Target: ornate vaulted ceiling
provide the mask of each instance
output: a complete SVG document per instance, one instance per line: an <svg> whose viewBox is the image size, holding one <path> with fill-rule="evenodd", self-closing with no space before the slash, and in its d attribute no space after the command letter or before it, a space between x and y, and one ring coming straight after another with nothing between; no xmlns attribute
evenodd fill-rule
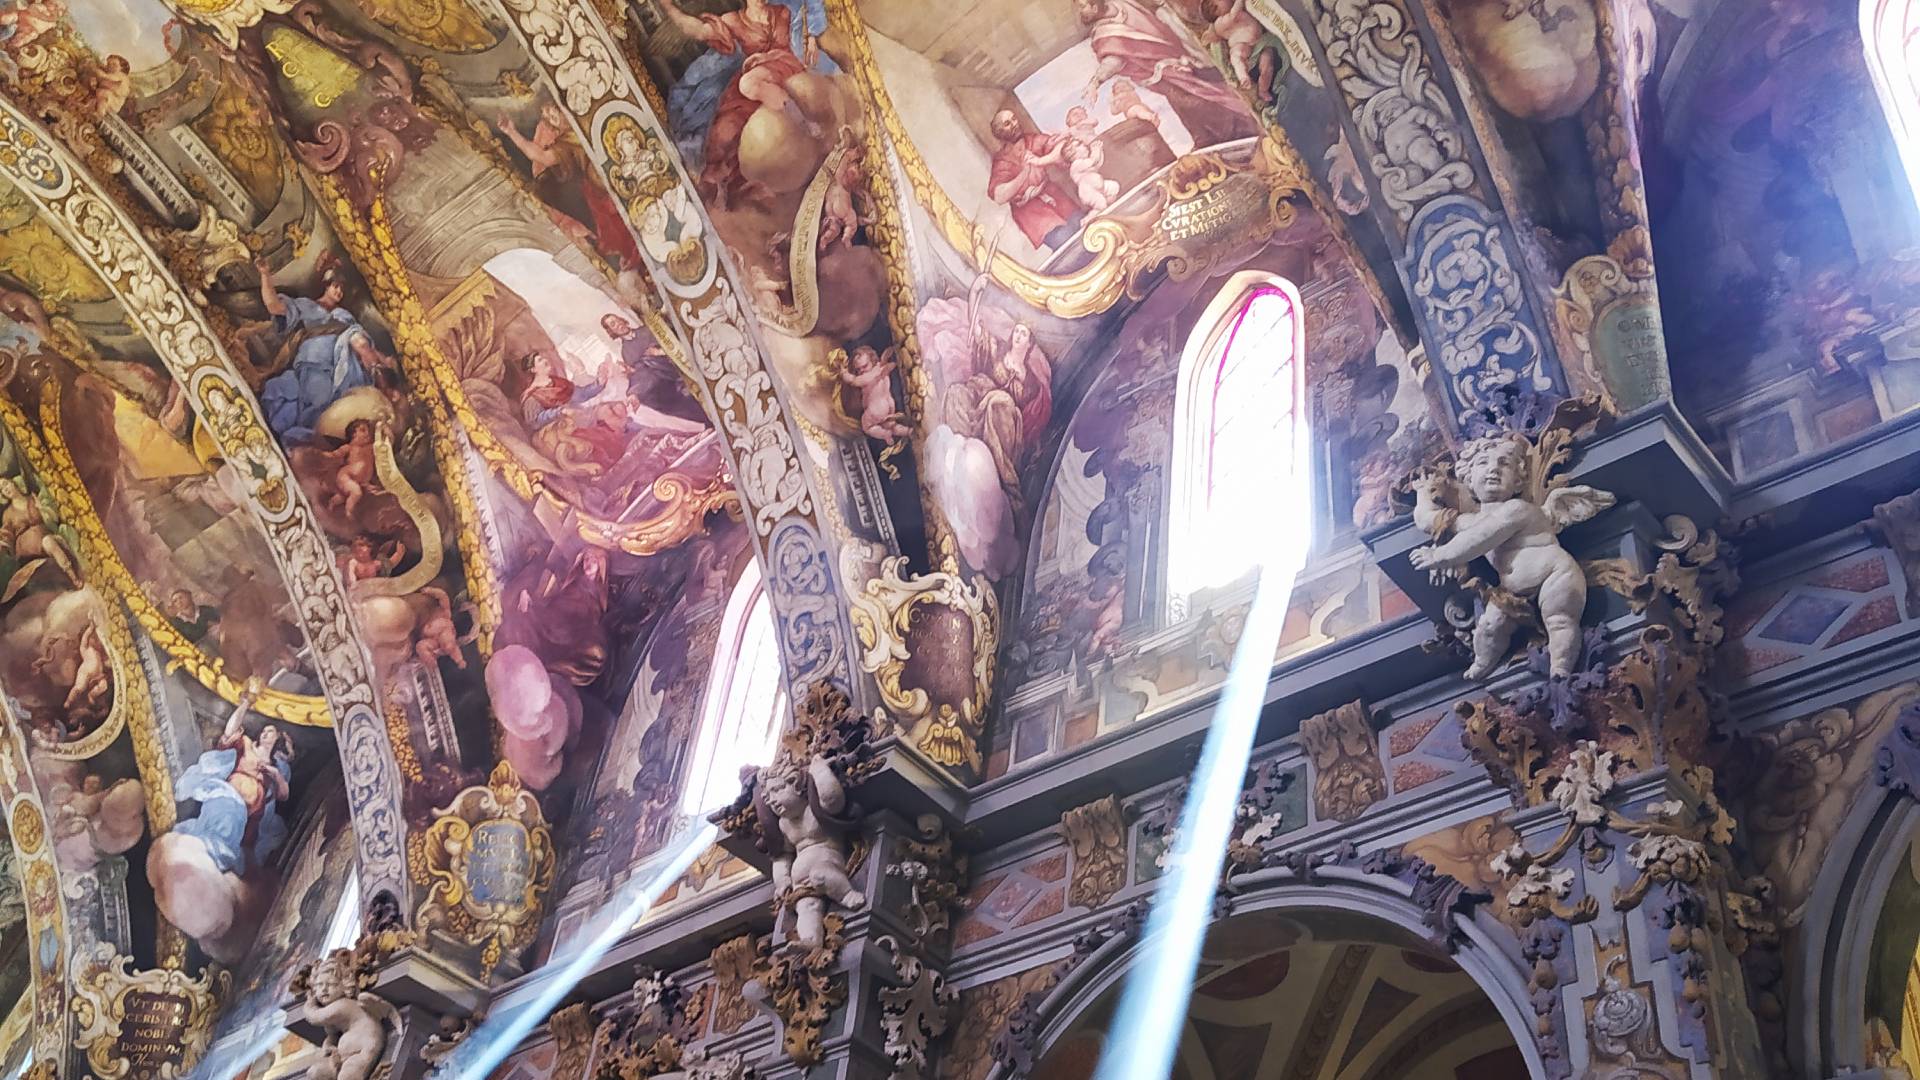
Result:
<svg viewBox="0 0 1920 1080"><path fill-rule="evenodd" d="M1181 367L1245 290L1284 277L1303 294L1317 461L1315 564L1298 591L1282 653L1307 651L1410 609L1357 551L1358 533L1393 516L1392 485L1485 409L1586 392L1622 413L1673 394L1741 476L1846 437L1920 400L1905 360L1911 198L1866 83L1850 11L1788 2L1751 21L1715 4L1382 2L723 0L595 1L0 0L0 677L9 717L0 761L20 916L0 902L0 953L31 952L33 977L0 984L44 1061L98 1037L67 1022L91 972L159 970L243 1022L272 1004L351 865L359 891L433 927L483 975L506 973L554 938L542 914L627 873L680 824L686 756L734 583L758 560L790 693L828 679L889 720L946 781L970 783L1219 682L1245 591L1169 596L1164 551ZM471 791L529 808L547 834L520 920L447 916L430 840ZM1839 113L1793 89L1829 78L1853 96Z"/></svg>

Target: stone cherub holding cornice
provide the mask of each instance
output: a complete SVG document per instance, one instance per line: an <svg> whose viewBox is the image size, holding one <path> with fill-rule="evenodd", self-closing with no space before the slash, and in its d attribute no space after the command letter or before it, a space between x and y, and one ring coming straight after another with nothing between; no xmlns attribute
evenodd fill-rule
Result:
<svg viewBox="0 0 1920 1080"><path fill-rule="evenodd" d="M303 999L305 1018L327 1032L321 1047L322 1059L308 1070L309 1080L368 1080L380 1063L390 1032L398 1025L398 1015L393 1006L365 989L361 958L354 950L335 949L326 957L297 973L293 988Z"/></svg>
<svg viewBox="0 0 1920 1080"><path fill-rule="evenodd" d="M1410 484L1417 498L1413 521L1440 542L1414 550L1409 558L1414 567L1457 578L1473 559L1484 557L1500 577L1496 587L1469 579L1485 600L1471 633L1472 662L1465 675L1471 679L1485 679L1506 656L1515 630L1537 614L1544 636L1552 676L1572 675L1581 650L1580 620L1586 601L1587 579L1581 564L1559 543L1558 532L1570 525L1588 520L1614 504L1614 495L1553 475L1570 454L1573 430L1555 423L1533 438L1517 431L1500 431L1469 440L1461 449L1453 467L1443 463L1420 474Z"/></svg>
<svg viewBox="0 0 1920 1080"><path fill-rule="evenodd" d="M759 847L771 857L776 901L790 908L794 916L789 939L804 948L819 948L826 940L825 918L830 906L853 910L865 905L867 897L853 885L849 872L851 838L857 830L858 814L847 791L871 770L870 721L854 711L845 694L828 684L816 684L796 711L796 722L784 737L777 760L754 775L742 800L716 818L733 831L752 830Z"/></svg>

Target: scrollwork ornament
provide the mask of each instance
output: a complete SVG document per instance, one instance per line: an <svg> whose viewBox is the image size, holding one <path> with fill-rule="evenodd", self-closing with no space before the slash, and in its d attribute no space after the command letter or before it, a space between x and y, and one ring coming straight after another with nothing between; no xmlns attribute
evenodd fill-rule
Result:
<svg viewBox="0 0 1920 1080"><path fill-rule="evenodd" d="M994 590L946 570L906 577L904 555L882 559L877 573L867 580L861 592L850 597L849 620L860 649L859 668L874 675L884 704L906 731L908 739L939 764L977 770L983 765L979 745L996 663L998 608ZM937 700L919 685L909 685L909 662L917 656L913 641L915 623L925 625L935 613L944 613L968 630L971 691L957 701Z"/></svg>
<svg viewBox="0 0 1920 1080"><path fill-rule="evenodd" d="M823 918L819 942L811 946L793 941L777 948L764 943L753 976L742 990L747 998L774 1016L782 1027L782 1049L791 1062L806 1069L822 1061L821 1041L823 1030L832 1013L846 1003L848 992L847 978L840 970L840 953L844 943L841 917L832 913Z"/></svg>
<svg viewBox="0 0 1920 1080"><path fill-rule="evenodd" d="M1543 368L1544 352L1507 245L1506 234L1487 207L1465 196L1451 196L1426 205L1415 219L1411 244L1415 269L1411 288L1438 343L1440 365L1459 417L1487 408L1501 392L1515 387L1548 392L1556 385Z"/></svg>
<svg viewBox="0 0 1920 1080"><path fill-rule="evenodd" d="M1362 142L1387 203L1404 228L1419 208L1442 196L1471 191L1477 186L1474 171L1466 158L1467 139L1448 100L1435 79L1433 65L1406 9L1392 0L1319 0L1314 24L1343 93L1353 107Z"/></svg>
<svg viewBox="0 0 1920 1080"><path fill-rule="evenodd" d="M129 321L152 345L171 377L182 386L220 452L241 474L250 512L257 518L282 573L343 743L361 726L379 730L370 659L355 628L342 580L316 519L285 463L212 327L171 276L158 254L142 239L139 230L49 138L11 103L0 99L0 176L15 182L63 239L114 293ZM398 825L398 774L390 753L377 760L342 757L355 816L382 807ZM404 880L400 845L391 831L378 835L357 830L363 887L391 886Z"/></svg>
<svg viewBox="0 0 1920 1080"><path fill-rule="evenodd" d="M530 943L537 930L546 892L551 888L556 862L551 833L536 797L522 785L510 764L497 763L486 785L464 788L447 806L435 810L436 819L423 835L416 879L427 888L415 920L422 932L441 931L463 945L479 948L482 967L489 970Z"/></svg>
<svg viewBox="0 0 1920 1080"><path fill-rule="evenodd" d="M94 1074L104 1080L119 1080L135 1073L166 1080L184 1076L209 1046L218 997L225 989L221 978L207 972L195 977L176 967L133 971L133 957L118 954L110 943L95 942L74 954L72 983L75 1048L83 1051Z"/></svg>
<svg viewBox="0 0 1920 1080"><path fill-rule="evenodd" d="M941 818L933 814L923 814L916 821L916 836L901 840L896 859L887 865L885 875L906 882L910 890L907 917L915 941L923 943L946 933L968 878L968 857L955 851L954 842Z"/></svg>

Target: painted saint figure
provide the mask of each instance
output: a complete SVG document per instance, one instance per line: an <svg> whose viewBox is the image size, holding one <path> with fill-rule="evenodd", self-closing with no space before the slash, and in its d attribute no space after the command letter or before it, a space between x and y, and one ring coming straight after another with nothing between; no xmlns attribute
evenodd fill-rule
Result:
<svg viewBox="0 0 1920 1080"><path fill-rule="evenodd" d="M755 186L741 173L739 159L741 138L749 120L762 107L784 116L815 139L825 134L818 121L807 115L786 88L790 80L818 63L818 31L806 28L796 31L792 10L783 4L759 0L747 0L739 10L716 14L689 15L670 0L659 0L664 14L678 30L720 54L740 53L744 60L719 98L707 135L700 178L701 188L723 208L734 198ZM815 23L809 10L807 27L823 26L824 18Z"/></svg>
<svg viewBox="0 0 1920 1080"><path fill-rule="evenodd" d="M257 678L248 682L213 749L203 752L196 763L183 771L175 785L176 799L201 803L198 815L177 824L171 833L200 840L213 864L222 872L244 875L251 866L262 866L286 838L287 829L276 808L289 797L292 747L273 724L264 725L257 739L248 735L242 722L264 686Z"/></svg>
<svg viewBox="0 0 1920 1080"><path fill-rule="evenodd" d="M390 368L393 362L381 352L357 318L342 305L344 285L333 269L323 270L321 294L313 299L282 293L275 288L270 265L262 258L254 263L260 275L261 299L272 318L272 328L281 338L276 368L283 361L286 368L265 381L260 394L269 427L288 445L311 441L321 414L348 391L373 384L373 372Z"/></svg>
<svg viewBox="0 0 1920 1080"><path fill-rule="evenodd" d="M654 341L639 327L617 314L606 314L601 321L602 328L620 347L627 378L627 393L636 419L671 430L682 430L688 422L703 429L709 425L704 409L689 390L679 370Z"/></svg>
<svg viewBox="0 0 1920 1080"><path fill-rule="evenodd" d="M1014 222L1035 247L1058 246L1070 238L1084 209L1051 174L1052 167L1062 163L1071 138L1065 134L1047 134L1025 131L1013 111L1002 109L992 119L989 127L999 144L992 153L989 194L995 201L1009 206Z"/></svg>
<svg viewBox="0 0 1920 1080"><path fill-rule="evenodd" d="M620 269L641 265L638 250L613 199L599 186L585 151L573 135L564 113L551 101L544 102L531 135L523 135L514 120L503 112L496 119L497 127L529 161L536 195L547 208L552 222L573 242L601 253Z"/></svg>
<svg viewBox="0 0 1920 1080"><path fill-rule="evenodd" d="M588 404L601 394L612 374L604 369L599 380L581 385L555 372L552 360L540 351L528 352L517 361L518 371L528 380L521 392L521 416L536 446L564 468L577 469L590 475L599 475L619 459L625 448L626 437L616 428L600 422L602 417L590 415Z"/></svg>

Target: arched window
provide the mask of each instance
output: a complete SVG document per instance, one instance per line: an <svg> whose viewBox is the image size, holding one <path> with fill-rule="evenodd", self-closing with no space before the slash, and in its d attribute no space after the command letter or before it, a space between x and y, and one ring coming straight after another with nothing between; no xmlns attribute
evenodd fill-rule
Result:
<svg viewBox="0 0 1920 1080"><path fill-rule="evenodd" d="M682 810L700 816L727 804L738 794L741 769L771 761L787 704L773 618L757 563L750 563L729 598L722 620L705 698L683 790Z"/></svg>
<svg viewBox="0 0 1920 1080"><path fill-rule="evenodd" d="M1867 64L1910 181L1916 193L1920 193L1920 4L1912 0L1861 0L1861 32Z"/></svg>
<svg viewBox="0 0 1920 1080"><path fill-rule="evenodd" d="M359 937L361 928L360 891L356 867L349 872L349 877L334 913L330 920L319 954L324 957L336 948L351 948Z"/></svg>
<svg viewBox="0 0 1920 1080"><path fill-rule="evenodd" d="M1304 422L1304 307L1293 284L1258 271L1235 274L1207 308L1183 352L1176 394L1169 552L1169 584L1175 616L1184 615L1187 598L1200 589L1233 583L1254 568L1276 528L1307 528L1307 507L1282 507L1271 481L1285 455L1297 452L1296 426Z"/></svg>

